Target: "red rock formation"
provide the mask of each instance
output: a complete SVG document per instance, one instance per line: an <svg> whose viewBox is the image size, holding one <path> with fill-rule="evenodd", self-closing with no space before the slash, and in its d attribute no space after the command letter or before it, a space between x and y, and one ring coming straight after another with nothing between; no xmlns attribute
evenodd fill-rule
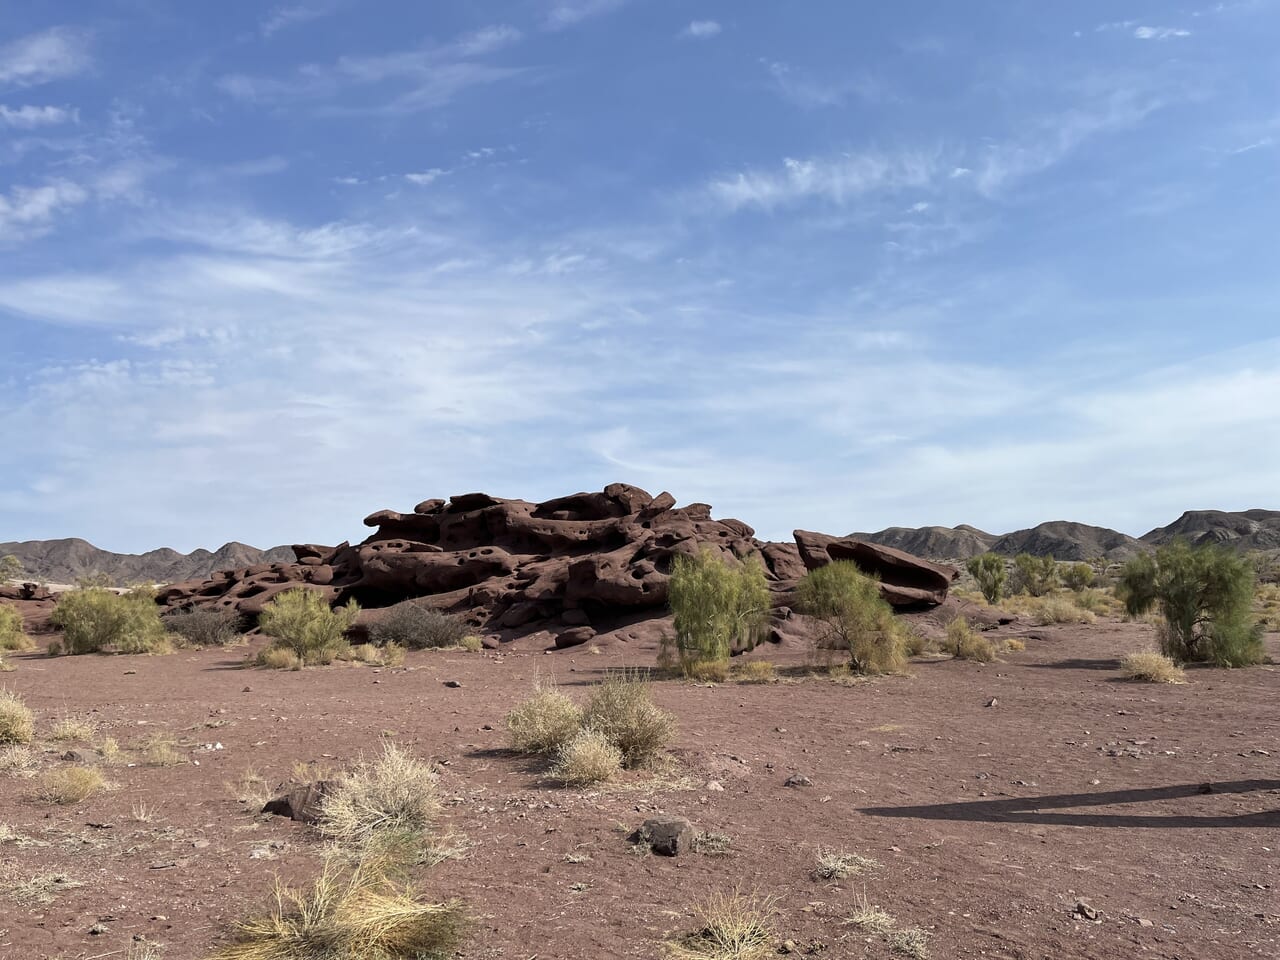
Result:
<svg viewBox="0 0 1280 960"><path fill-rule="evenodd" d="M780 604L806 569L845 555L883 576L886 595L894 603L940 602L951 579L942 568L885 548L854 549L823 535L797 534L797 544L766 544L755 539L753 529L738 520L714 520L706 503L678 507L669 492L655 496L627 484L612 484L600 492L574 494L537 504L476 494L424 501L407 514L384 509L364 519L376 531L358 546L295 545L296 563L261 564L167 587L159 593L159 602L170 607L221 606L255 617L278 592L300 586L318 591L335 604L354 598L376 619L376 610L411 598L465 618L478 629L502 634L547 631L557 647L587 643L597 632L665 614L669 576L676 554L693 554L703 547L762 562Z"/></svg>

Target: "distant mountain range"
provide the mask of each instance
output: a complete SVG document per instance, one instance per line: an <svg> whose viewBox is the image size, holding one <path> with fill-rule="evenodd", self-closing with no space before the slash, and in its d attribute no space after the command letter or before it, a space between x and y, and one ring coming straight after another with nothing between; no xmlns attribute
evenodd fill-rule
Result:
<svg viewBox="0 0 1280 960"><path fill-rule="evenodd" d="M1181 536L1193 544L1217 543L1241 550L1280 551L1280 511L1251 510L1242 512L1188 511L1173 523L1135 538L1114 530L1072 522L1054 521L1003 535L992 534L967 525L955 527L890 528L874 533L852 533L851 537L904 550L920 557L942 560L964 559L989 551L1010 556L1025 552L1067 561L1096 559L1124 560L1145 549L1159 546ZM295 558L290 546L278 546L263 550L233 541L212 552L200 548L186 555L166 547L141 554L120 554L101 550L83 539L72 539L0 543L0 556L13 554L22 562L25 576L46 582L73 583L83 577L102 573L119 585L140 582L171 583L210 576L213 572L272 562L292 562Z"/></svg>
<svg viewBox="0 0 1280 960"><path fill-rule="evenodd" d="M141 582L172 583L190 579L207 577L217 570L241 568L255 564L282 561L291 562L296 558L290 546L278 546L263 550L237 542L227 543L215 551L200 549L184 554L169 548L156 549L142 554L122 554L101 550L82 538L0 543L0 556L14 555L23 563L23 576L45 582L74 584L82 577L104 575L119 585Z"/></svg>
<svg viewBox="0 0 1280 960"><path fill-rule="evenodd" d="M1137 538L1111 529L1064 521L1046 522L1032 528L1001 535L988 533L965 524L954 528L935 526L912 528L893 527L874 533L852 533L852 537L900 549L929 559L964 559L989 551L1004 555L1023 553L1052 556L1063 561L1088 560L1101 557L1122 562L1142 550L1160 546L1180 536L1193 544L1216 543L1240 550L1280 550L1280 512L1256 509L1242 512L1188 511L1174 522Z"/></svg>

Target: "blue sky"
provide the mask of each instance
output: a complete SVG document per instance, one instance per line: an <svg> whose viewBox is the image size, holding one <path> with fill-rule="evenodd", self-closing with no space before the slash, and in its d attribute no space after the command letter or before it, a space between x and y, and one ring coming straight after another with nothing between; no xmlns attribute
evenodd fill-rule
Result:
<svg viewBox="0 0 1280 960"><path fill-rule="evenodd" d="M782 2L637 0L183 2L0 2L0 540L82 536L113 550L358 539L365 513L473 489L536 500L623 479L749 521L762 537L965 521L999 532L1064 517L1141 533L1189 508L1280 508L1280 2Z"/></svg>

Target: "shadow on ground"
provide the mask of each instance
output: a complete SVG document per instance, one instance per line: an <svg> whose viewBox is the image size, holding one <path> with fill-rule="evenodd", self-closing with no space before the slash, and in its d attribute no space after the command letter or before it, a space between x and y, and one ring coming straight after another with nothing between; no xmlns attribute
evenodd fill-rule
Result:
<svg viewBox="0 0 1280 960"><path fill-rule="evenodd" d="M1155 788L987 800L915 806L861 808L860 812L872 816L997 823L1001 822L1076 826L1141 828L1280 827L1280 795L1275 809L1256 813L1212 816L1175 814L1157 815L1070 813L1044 812L1048 809L1114 805L1179 799L1209 795L1240 794L1267 791L1280 792L1280 780L1244 780L1223 783L1179 785Z"/></svg>

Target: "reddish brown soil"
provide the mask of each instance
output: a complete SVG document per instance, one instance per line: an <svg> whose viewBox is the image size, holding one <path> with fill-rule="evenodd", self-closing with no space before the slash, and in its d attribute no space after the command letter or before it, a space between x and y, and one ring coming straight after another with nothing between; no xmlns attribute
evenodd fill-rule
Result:
<svg viewBox="0 0 1280 960"><path fill-rule="evenodd" d="M820 676L756 686L657 682L656 698L680 719L675 768L665 779L640 777L588 792L545 785L534 766L503 751L502 716L541 673L573 693L611 667L652 663L652 651L620 645L600 653L416 653L394 671L342 665L289 674L238 668L244 650L185 652L163 657L14 657L18 670L0 678L36 711L42 734L61 716L88 717L127 749L159 729L180 739L183 764L103 767L114 788L75 807L46 806L30 799L31 780L0 774L0 821L30 841L0 844L0 884L58 871L84 884L42 905L19 905L0 892L0 956L10 959L124 957L135 936L164 946L164 960L200 959L225 938L234 920L265 905L275 874L297 882L315 875L319 846L310 828L249 811L228 786L250 769L283 781L297 762L337 767L389 737L441 762L446 827L468 838L470 854L422 872L424 895L463 897L477 918L464 958L657 958L664 937L693 928L690 906L709 892L737 887L777 897L777 934L829 957L891 957L882 939L843 922L864 899L929 932L932 958L1157 958L1201 960L1280 957L1280 673L1271 666L1231 672L1194 669L1188 686L1140 685L1117 680L1118 656L1151 641L1143 624L1035 629L1027 649L989 666L943 660L914 662L912 676L844 686ZM623 834L656 811L688 815L699 829L731 837L728 855L638 856ZM837 883L810 878L819 848L862 854L882 864L862 877ZM65 745L44 742L44 768L57 767ZM1081 899L1102 913L1096 924L1074 915ZM149 824L131 818L139 802L157 811ZM792 772L812 777L811 787L783 787Z"/></svg>

